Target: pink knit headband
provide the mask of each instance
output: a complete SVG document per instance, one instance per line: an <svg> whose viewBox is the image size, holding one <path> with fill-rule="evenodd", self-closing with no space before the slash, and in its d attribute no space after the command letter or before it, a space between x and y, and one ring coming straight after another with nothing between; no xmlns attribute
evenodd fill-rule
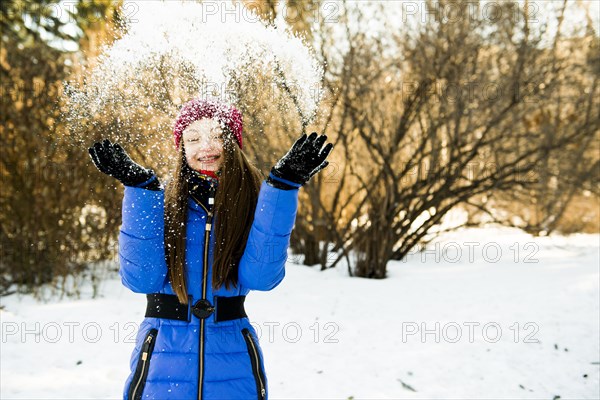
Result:
<svg viewBox="0 0 600 400"><path fill-rule="evenodd" d="M176 148L179 148L180 141L184 130L192 123L203 118L214 118L227 126L232 132L241 150L242 148L242 133L243 127L242 116L238 109L232 106L214 100L204 99L193 99L183 105L176 120L173 131L174 139Z"/></svg>

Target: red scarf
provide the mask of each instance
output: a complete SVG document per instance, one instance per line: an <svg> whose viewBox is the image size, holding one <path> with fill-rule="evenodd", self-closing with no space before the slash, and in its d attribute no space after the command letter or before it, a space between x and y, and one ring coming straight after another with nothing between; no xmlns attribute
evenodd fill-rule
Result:
<svg viewBox="0 0 600 400"><path fill-rule="evenodd" d="M218 179L218 177L215 172L216 171L206 170L201 169L197 171L201 173L202 174L207 175L213 178Z"/></svg>

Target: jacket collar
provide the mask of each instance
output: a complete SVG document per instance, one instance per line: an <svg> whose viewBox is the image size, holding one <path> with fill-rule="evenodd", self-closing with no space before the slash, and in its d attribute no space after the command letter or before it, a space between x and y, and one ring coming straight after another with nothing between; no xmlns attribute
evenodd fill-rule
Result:
<svg viewBox="0 0 600 400"><path fill-rule="evenodd" d="M189 197L192 204L198 207L192 207L196 209L202 208L209 209L208 201L209 193L211 186L217 188L219 180L210 176L191 169L186 162L185 167L185 174L188 185Z"/></svg>

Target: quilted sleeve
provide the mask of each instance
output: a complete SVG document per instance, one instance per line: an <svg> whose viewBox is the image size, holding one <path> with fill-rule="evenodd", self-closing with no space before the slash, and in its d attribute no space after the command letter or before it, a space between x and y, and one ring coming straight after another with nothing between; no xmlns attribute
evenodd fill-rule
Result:
<svg viewBox="0 0 600 400"><path fill-rule="evenodd" d="M161 290L167 277L167 268L164 249L164 190L154 191L138 187L125 186L122 208L122 223L119 235L119 259L120 265L119 274L124 285L135 293L152 293Z"/></svg>
<svg viewBox="0 0 600 400"><path fill-rule="evenodd" d="M288 256L287 251L290 241L290 236L294 226L298 205L298 197L299 189L285 190L273 187L263 181L260 190L254 217L244 253L240 260L238 274L239 282L248 289L266 291L275 288L283 279L285 275L285 264Z"/></svg>

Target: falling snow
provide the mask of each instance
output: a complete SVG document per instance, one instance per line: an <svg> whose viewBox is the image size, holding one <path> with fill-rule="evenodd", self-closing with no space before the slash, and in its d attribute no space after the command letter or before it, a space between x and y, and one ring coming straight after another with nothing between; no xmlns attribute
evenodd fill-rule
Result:
<svg viewBox="0 0 600 400"><path fill-rule="evenodd" d="M73 127L100 119L113 119L115 134L123 131L120 125L145 126L164 132L169 131L180 106L192 97L217 97L235 105L239 98L234 82L241 82L244 88L253 87L272 90L275 96L290 96L283 90L284 85L297 100L300 118L307 122L314 118L320 98L320 91L314 91L323 76L323 69L304 40L282 26L267 26L251 11L238 4L210 2L217 12L200 3L151 1L136 3L136 12L132 15L131 10L124 10L123 15L128 16L120 27L121 35L119 39L104 47L96 62L84 70L84 80L81 84L73 82L65 83L66 118ZM73 130L83 144L89 144L89 124L87 129ZM139 138L127 136L133 142Z"/></svg>

